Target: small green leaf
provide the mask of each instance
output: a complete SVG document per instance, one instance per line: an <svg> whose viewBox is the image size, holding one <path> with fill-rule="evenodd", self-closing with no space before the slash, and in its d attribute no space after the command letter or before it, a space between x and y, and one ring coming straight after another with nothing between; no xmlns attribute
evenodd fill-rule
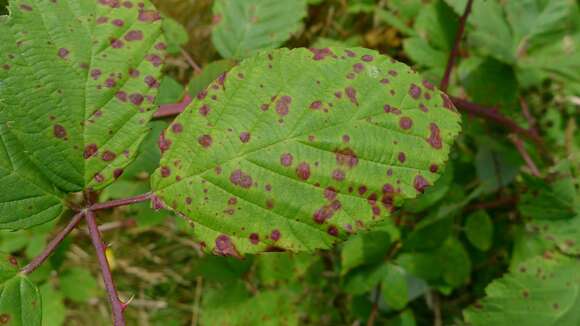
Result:
<svg viewBox="0 0 580 326"><path fill-rule="evenodd" d="M63 294L57 291L51 283L47 282L40 286L39 290L41 295L43 304L42 315L42 326L59 326L64 325L66 318L66 307L64 301Z"/></svg>
<svg viewBox="0 0 580 326"><path fill-rule="evenodd" d="M391 308L397 310L401 310L407 305L409 298L409 293L405 270L399 266L387 263L388 271L381 284L381 292L386 304Z"/></svg>
<svg viewBox="0 0 580 326"><path fill-rule="evenodd" d="M12 326L40 326L42 314L41 299L39 292L35 285L30 282L26 277L18 275L0 285L0 323Z"/></svg>
<svg viewBox="0 0 580 326"><path fill-rule="evenodd" d="M372 232L358 234L345 242L341 252L341 260L342 264L341 269L341 273L344 274L356 267L369 263L374 263L387 255L391 242L389 234L383 231L370 231Z"/></svg>
<svg viewBox="0 0 580 326"><path fill-rule="evenodd" d="M0 121L0 229L15 229L28 228L38 224L44 223L61 215L64 210L63 200L60 193L41 173L39 169L30 161L22 150L22 146L6 126L4 121Z"/></svg>
<svg viewBox="0 0 580 326"><path fill-rule="evenodd" d="M9 3L10 15L0 17L0 51L3 55L0 73L0 120L18 140L20 147L53 183L64 191L73 192L87 188L100 189L114 181L133 158L147 130L147 123L156 107L155 102L159 77L163 63L165 43L161 30L160 15L147 0L141 1L139 5L121 5L120 1L97 1L93 0L63 1L14 0Z"/></svg>
<svg viewBox="0 0 580 326"><path fill-rule="evenodd" d="M262 49L270 49L278 47L282 44L295 32L301 27L301 21L306 15L306 0L251 0L239 1L217 0L214 4L213 10L215 25L212 35L212 42L223 58L242 57L247 57Z"/></svg>
<svg viewBox="0 0 580 326"><path fill-rule="evenodd" d="M181 47L186 44L189 40L189 36L187 31L184 26L175 20L170 17L165 16L163 19L162 26L166 41L167 41L167 52L173 54L179 54L182 49Z"/></svg>
<svg viewBox="0 0 580 326"><path fill-rule="evenodd" d="M163 152L160 168L152 178L152 188L160 203L193 221L195 234L208 252L234 256L271 250L309 251L325 248L355 232L382 221L407 199L416 197L437 180L447 159L453 140L460 130L460 118L447 97L406 66L374 51L363 49L319 49L276 50L262 53L241 63L201 92L167 130L160 142Z"/></svg>
<svg viewBox="0 0 580 326"><path fill-rule="evenodd" d="M177 81L173 77L166 76L162 78L160 84L158 98L157 100L158 104L170 104L175 103L180 101L183 96L184 91L184 87Z"/></svg>
<svg viewBox="0 0 580 326"><path fill-rule="evenodd" d="M463 312L467 322L475 326L486 326L490 325L501 326L521 325L532 326L571 326L580 324L580 282L578 278L580 271L580 262L575 258L570 258L557 254L549 254L526 261L502 278L491 283L486 289L487 297Z"/></svg>
<svg viewBox="0 0 580 326"><path fill-rule="evenodd" d="M196 96L200 92L204 90L207 86L222 74L226 72L233 67L236 63L236 61L228 59L225 59L212 62L204 67L201 74L194 76L191 80L189 84L189 91L192 96Z"/></svg>
<svg viewBox="0 0 580 326"><path fill-rule="evenodd" d="M493 223L490 218L486 211L481 210L476 212L469 215L466 219L465 226L465 230L467 238L475 247L483 251L487 250L491 247L493 238Z"/></svg>

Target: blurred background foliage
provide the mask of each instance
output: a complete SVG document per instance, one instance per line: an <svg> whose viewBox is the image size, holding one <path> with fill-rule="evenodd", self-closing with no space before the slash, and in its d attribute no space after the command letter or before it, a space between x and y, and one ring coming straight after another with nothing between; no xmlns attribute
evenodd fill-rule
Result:
<svg viewBox="0 0 580 326"><path fill-rule="evenodd" d="M494 108L542 137L544 150L533 143L520 143L542 174L535 177L515 145L518 140L497 125L464 114L463 130L442 179L423 196L405 205L394 216L399 228L383 227L357 236L333 250L309 254L270 253L241 260L203 255L189 232L188 223L164 211L155 212L146 204L120 208L99 215L115 277L123 299L133 299L127 313L131 325L407 325L463 325L463 309L477 307L489 283L537 256L580 255L579 154L580 64L580 14L577 2L565 0L475 1L448 93ZM247 3L246 12L230 13L214 9L212 0L153 0L164 15L169 54L158 100L160 104L176 103L202 90L208 83L256 49L282 46L295 47L358 46L376 49L410 65L436 84L442 79L466 0L310 0L276 1L281 5L290 3L304 10L286 10L272 19L263 18L251 7L266 0L215 0L219 3ZM79 228L31 278L40 285L44 307L44 325L106 325L109 321L108 305L86 230ZM126 171L121 180L99 194L102 201L148 192L148 177L156 167L160 155L156 142L169 120L155 120L135 162ZM9 252L24 262L37 255L65 217L58 221L23 231L0 233L0 251ZM252 38L252 28L264 30L269 39ZM251 36L240 38L236 26ZM273 34L292 26L288 35ZM469 320L481 324L476 316Z"/></svg>

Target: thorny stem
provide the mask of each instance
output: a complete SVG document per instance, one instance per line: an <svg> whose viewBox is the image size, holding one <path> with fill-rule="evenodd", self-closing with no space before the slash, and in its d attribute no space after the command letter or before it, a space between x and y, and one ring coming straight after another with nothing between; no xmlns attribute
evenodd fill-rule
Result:
<svg viewBox="0 0 580 326"><path fill-rule="evenodd" d="M22 268L21 273L25 274L30 274L49 258L51 254L55 251L58 246L66 237L79 223L84 216L84 212L79 212L72 218L65 228L60 231L48 244L41 254L32 260L29 264Z"/></svg>
<svg viewBox="0 0 580 326"><path fill-rule="evenodd" d="M115 326L125 326L125 321L123 313L126 306L119 298L112 276L109 264L106 255L106 247L102 240L95 217L95 212L88 209L85 213L85 218L87 222L90 237L96 252L101 271L102 276L109 299L110 300L114 323Z"/></svg>
<svg viewBox="0 0 580 326"><path fill-rule="evenodd" d="M122 199L114 200L107 202L94 204L89 207L90 211L95 211L109 209L129 205L146 201L151 199L152 193L146 193L144 194L135 196Z"/></svg>
<svg viewBox="0 0 580 326"><path fill-rule="evenodd" d="M447 92L448 87L450 78L451 72L455 63L455 60L458 55L460 42L463 36L467 19L471 11L473 0L468 0L463 15L461 16L453 47L450 53L449 57L443 78L440 84L440 88L443 92Z"/></svg>

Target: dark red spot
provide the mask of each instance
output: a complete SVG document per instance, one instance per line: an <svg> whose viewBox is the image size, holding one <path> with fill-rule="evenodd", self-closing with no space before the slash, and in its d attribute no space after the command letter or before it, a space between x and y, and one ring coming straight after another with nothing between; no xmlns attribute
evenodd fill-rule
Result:
<svg viewBox="0 0 580 326"><path fill-rule="evenodd" d="M367 202L371 205L375 205L377 201L377 195L376 193L372 193L368 198L367 196Z"/></svg>
<svg viewBox="0 0 580 326"><path fill-rule="evenodd" d="M100 25L101 24L103 24L107 22L108 21L108 17L102 16L101 16L96 19L96 23Z"/></svg>
<svg viewBox="0 0 580 326"><path fill-rule="evenodd" d="M364 69L364 65L361 63L357 63L353 65L353 69L355 73L359 73L363 71Z"/></svg>
<svg viewBox="0 0 580 326"><path fill-rule="evenodd" d="M99 69L92 69L90 75L91 73L91 77L95 80L97 80L101 75L101 70Z"/></svg>
<svg viewBox="0 0 580 326"><path fill-rule="evenodd" d="M338 236L339 232L337 228L334 226L329 226L327 230L328 234L332 236Z"/></svg>
<svg viewBox="0 0 580 326"><path fill-rule="evenodd" d="M134 94L129 95L129 100L135 105L141 105L144 99L143 95L136 93L132 93Z"/></svg>
<svg viewBox="0 0 580 326"><path fill-rule="evenodd" d="M522 292L522 294L523 298L527 299L529 296L529 291L525 290Z"/></svg>
<svg viewBox="0 0 580 326"><path fill-rule="evenodd" d="M362 195L367 192L367 187L363 185L364 186L360 186L358 189L358 193L361 195Z"/></svg>
<svg viewBox="0 0 580 326"><path fill-rule="evenodd" d="M174 123L171 128L173 132L177 134L182 132L183 130L183 126L179 123Z"/></svg>
<svg viewBox="0 0 580 326"><path fill-rule="evenodd" d="M107 162L112 161L116 158L116 154L112 152L107 150L102 155L102 160Z"/></svg>
<svg viewBox="0 0 580 326"><path fill-rule="evenodd" d="M276 229L272 231L270 237L273 241L278 241L280 239L281 235L280 231Z"/></svg>
<svg viewBox="0 0 580 326"><path fill-rule="evenodd" d="M229 237L225 235L221 235L216 238L215 243L215 250L218 255L237 257L240 258L241 256L235 247L233 243Z"/></svg>
<svg viewBox="0 0 580 326"><path fill-rule="evenodd" d="M105 179L103 175L99 173L97 173L96 175L95 173L94 180L99 183L105 182L104 181Z"/></svg>
<svg viewBox="0 0 580 326"><path fill-rule="evenodd" d="M121 40L115 39L111 39L110 43L111 47L116 49L121 48L122 48L124 44Z"/></svg>
<svg viewBox="0 0 580 326"><path fill-rule="evenodd" d="M171 175L171 171L169 167L165 166L162 166L160 169L161 176L163 177L167 177Z"/></svg>
<svg viewBox="0 0 580 326"><path fill-rule="evenodd" d="M394 188L391 184L387 183L383 185L383 193L393 193L395 192Z"/></svg>
<svg viewBox="0 0 580 326"><path fill-rule="evenodd" d="M254 245L259 243L259 235L257 233L253 233L251 234L250 234L249 238L251 243L254 244Z"/></svg>
<svg viewBox="0 0 580 326"><path fill-rule="evenodd" d="M138 19L143 22L153 22L161 19L160 13L156 11L152 10L140 10L139 14Z"/></svg>
<svg viewBox="0 0 580 326"><path fill-rule="evenodd" d="M70 53L68 49L64 48L60 48L58 51L58 56L63 59L67 59L67 58L69 54Z"/></svg>
<svg viewBox="0 0 580 326"><path fill-rule="evenodd" d="M429 168L430 172L435 173L438 171L438 165L436 164L431 164Z"/></svg>
<svg viewBox="0 0 580 326"><path fill-rule="evenodd" d="M146 76L144 80L146 84L149 88L158 88L160 84L159 83L157 79L152 76Z"/></svg>
<svg viewBox="0 0 580 326"><path fill-rule="evenodd" d="M266 199L266 208L269 209L273 209L274 205L274 201L272 199L268 199L267 201Z"/></svg>
<svg viewBox="0 0 580 326"><path fill-rule="evenodd" d="M434 90L434 85L428 81L427 80L423 80L422 82L423 86L430 90Z"/></svg>
<svg viewBox="0 0 580 326"><path fill-rule="evenodd" d="M90 144L85 147L83 154L84 159L87 159L93 156L98 150L98 148L96 144Z"/></svg>
<svg viewBox="0 0 580 326"><path fill-rule="evenodd" d="M392 176L393 174L393 170L390 168L388 169L386 174L388 175L386 176Z"/></svg>
<svg viewBox="0 0 580 326"><path fill-rule="evenodd" d="M388 84L390 83L389 79L385 78L384 78L379 81L383 84Z"/></svg>
<svg viewBox="0 0 580 326"><path fill-rule="evenodd" d="M305 162L301 162L296 169L296 173L298 177L302 180L308 180L310 176L311 173L309 164Z"/></svg>
<svg viewBox="0 0 580 326"><path fill-rule="evenodd" d="M157 55L153 54L149 54L145 56L145 59L155 66L156 67L160 66L162 63L162 58Z"/></svg>
<svg viewBox="0 0 580 326"><path fill-rule="evenodd" d="M251 176L246 174L239 169L233 171L230 175L230 180L233 184L241 187L247 189L251 187L253 183L253 180Z"/></svg>
<svg viewBox="0 0 580 326"><path fill-rule="evenodd" d="M348 143L350 140L350 136L348 135L344 135L342 136L342 140L344 143Z"/></svg>
<svg viewBox="0 0 580 326"><path fill-rule="evenodd" d="M293 99L289 96L282 96L278 101L276 104L276 112L281 116L286 116L289 112L290 105Z"/></svg>
<svg viewBox="0 0 580 326"><path fill-rule="evenodd" d="M25 4L21 4L20 7L22 10L27 11L31 11L34 9L29 5Z"/></svg>
<svg viewBox="0 0 580 326"><path fill-rule="evenodd" d="M280 160L280 161L282 165L287 167L292 165L293 160L293 156L289 153L285 153L281 155Z"/></svg>
<svg viewBox="0 0 580 326"><path fill-rule="evenodd" d="M8 70L10 69L10 65L8 64L4 64L2 65L3 69Z"/></svg>
<svg viewBox="0 0 580 326"><path fill-rule="evenodd" d="M18 263L16 258L12 256L10 256L8 257L8 261L11 265L15 266L18 266Z"/></svg>
<svg viewBox="0 0 580 326"><path fill-rule="evenodd" d="M336 151L335 154L336 160L339 165L344 166L351 168L355 167L358 163L358 157L355 152L351 149L350 148L347 148Z"/></svg>
<svg viewBox="0 0 580 326"><path fill-rule="evenodd" d="M237 202L237 198L233 197L230 197L228 200L228 204L231 205L235 205Z"/></svg>
<svg viewBox="0 0 580 326"><path fill-rule="evenodd" d="M4 314L0 314L0 324L7 324L9 323L11 319L10 315L9 315L5 313Z"/></svg>
<svg viewBox="0 0 580 326"><path fill-rule="evenodd" d="M413 85L412 83L409 90L409 94L412 98L416 99L419 99L421 94L421 90L420 87L413 83Z"/></svg>
<svg viewBox="0 0 580 326"><path fill-rule="evenodd" d="M316 61L325 59L328 56L332 55L332 51L328 48L318 49L312 48L308 49L313 53L313 60L317 60Z"/></svg>
<svg viewBox="0 0 580 326"><path fill-rule="evenodd" d="M199 92L196 97L198 98L196 99L203 100L207 95L207 91L205 90L203 90Z"/></svg>
<svg viewBox="0 0 580 326"><path fill-rule="evenodd" d="M436 123L431 123L430 126L430 135L428 139L427 140L430 145L434 148L437 149L441 149L442 147L442 142L440 134L440 131Z"/></svg>
<svg viewBox="0 0 580 326"><path fill-rule="evenodd" d="M335 169L332 173L332 178L337 181L343 181L345 177L345 172L339 169Z"/></svg>
<svg viewBox="0 0 580 326"><path fill-rule="evenodd" d="M123 102L126 102L128 98L127 93L123 91L118 91L115 95L117 99Z"/></svg>
<svg viewBox="0 0 580 326"><path fill-rule="evenodd" d="M335 189L332 187L327 187L324 191L324 196L327 200L331 201L336 199L336 193L337 195L336 189Z"/></svg>
<svg viewBox="0 0 580 326"><path fill-rule="evenodd" d="M362 60L366 62L370 62L374 60L372 59L374 59L372 55L363 55L362 58Z"/></svg>
<svg viewBox="0 0 580 326"><path fill-rule="evenodd" d="M345 92L347 96L352 103L357 106L359 105L357 98L357 93L355 89L352 87L350 86L345 88Z"/></svg>
<svg viewBox="0 0 580 326"><path fill-rule="evenodd" d="M207 148L211 146L213 142L213 140L211 136L207 134L201 135L203 136L198 137L198 143L205 148Z"/></svg>
<svg viewBox="0 0 580 326"><path fill-rule="evenodd" d="M124 25L124 21L120 19L114 19L112 22L113 25L118 27L122 27Z"/></svg>
<svg viewBox="0 0 580 326"><path fill-rule="evenodd" d="M165 138L165 134L164 132L160 134L158 141L158 146L161 152L162 153L163 153L169 149L172 143L170 139Z"/></svg>
<svg viewBox="0 0 580 326"><path fill-rule="evenodd" d="M355 57L356 55L356 53L350 50L345 50L345 54L349 57Z"/></svg>
<svg viewBox="0 0 580 326"><path fill-rule="evenodd" d="M399 152L398 156L398 160L402 163L404 163L406 160L406 156L404 152Z"/></svg>
<svg viewBox="0 0 580 326"><path fill-rule="evenodd" d="M135 78L139 77L140 73L139 70L132 68L131 67L128 71L130 76L133 78Z"/></svg>
<svg viewBox="0 0 580 326"><path fill-rule="evenodd" d="M205 116L207 116L211 110L209 106L207 104L203 104L199 109L199 111L200 115Z"/></svg>
<svg viewBox="0 0 580 326"><path fill-rule="evenodd" d="M393 77L398 75L398 73L394 70L389 70L388 73L389 75L393 76Z"/></svg>
<svg viewBox="0 0 580 326"><path fill-rule="evenodd" d="M314 110L318 109L322 106L322 102L320 101L315 101L310 104L310 109L314 109Z"/></svg>
<svg viewBox="0 0 580 326"><path fill-rule="evenodd" d="M242 143L246 143L250 141L251 134L248 132L241 132L239 136L240 140Z"/></svg>
<svg viewBox="0 0 580 326"><path fill-rule="evenodd" d="M419 192L423 193L425 190L429 185L428 181L423 177L421 175L417 175L414 180L414 188Z"/></svg>
<svg viewBox="0 0 580 326"><path fill-rule="evenodd" d="M59 124L55 124L53 127L53 133L55 137L61 139L65 139L67 136L67 132L65 128L61 125Z"/></svg>
<svg viewBox="0 0 580 326"><path fill-rule="evenodd" d="M117 179L123 174L124 170L122 168L118 168L113 171L113 176L116 180Z"/></svg>
<svg viewBox="0 0 580 326"><path fill-rule="evenodd" d="M124 37L124 39L129 42L135 41L139 41L143 39L143 35L142 31L138 30L130 30Z"/></svg>
<svg viewBox="0 0 580 326"><path fill-rule="evenodd" d="M407 117L401 117L399 121L399 126L403 129L409 129L411 128L413 124L413 120L411 118Z"/></svg>

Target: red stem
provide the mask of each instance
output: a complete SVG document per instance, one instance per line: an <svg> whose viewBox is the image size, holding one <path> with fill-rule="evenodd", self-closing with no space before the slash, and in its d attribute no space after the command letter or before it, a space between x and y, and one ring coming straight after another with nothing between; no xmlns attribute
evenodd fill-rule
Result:
<svg viewBox="0 0 580 326"><path fill-rule="evenodd" d="M122 199L114 200L107 202L94 204L88 208L91 210L94 211L109 209L128 205L146 201L151 199L152 193L146 193L144 194L135 196Z"/></svg>
<svg viewBox="0 0 580 326"><path fill-rule="evenodd" d="M154 118L163 118L177 115L183 111L192 100L192 97L188 94L186 94L180 103L168 104L161 105L158 110L154 115Z"/></svg>
<svg viewBox="0 0 580 326"><path fill-rule="evenodd" d="M125 308L125 304L120 301L112 276L109 263L106 257L106 247L102 240L95 217L95 212L87 209L85 216L88 226L89 234L96 252L101 271L102 276L111 305L114 323L115 326L125 326L125 321L123 311Z"/></svg>
<svg viewBox="0 0 580 326"><path fill-rule="evenodd" d="M532 175L536 177L541 177L541 174L539 170L531 157L527 151L523 142L518 136L514 135L511 135L514 137L509 137L524 160L526 164L530 170Z"/></svg>
<svg viewBox="0 0 580 326"><path fill-rule="evenodd" d="M461 16L453 47L450 53L449 57L443 78L440 84L440 88L443 92L447 92L448 87L450 78L451 72L455 63L456 58L458 55L459 50L459 46L465 30L465 26L469 15L471 11L473 0L468 0L463 15Z"/></svg>
<svg viewBox="0 0 580 326"><path fill-rule="evenodd" d="M22 268L21 273L26 274L30 274L49 258L51 254L55 251L58 246L66 237L79 223L84 216L84 212L79 212L71 219L67 226L58 233L55 238L50 241L41 254L34 258L29 264Z"/></svg>

